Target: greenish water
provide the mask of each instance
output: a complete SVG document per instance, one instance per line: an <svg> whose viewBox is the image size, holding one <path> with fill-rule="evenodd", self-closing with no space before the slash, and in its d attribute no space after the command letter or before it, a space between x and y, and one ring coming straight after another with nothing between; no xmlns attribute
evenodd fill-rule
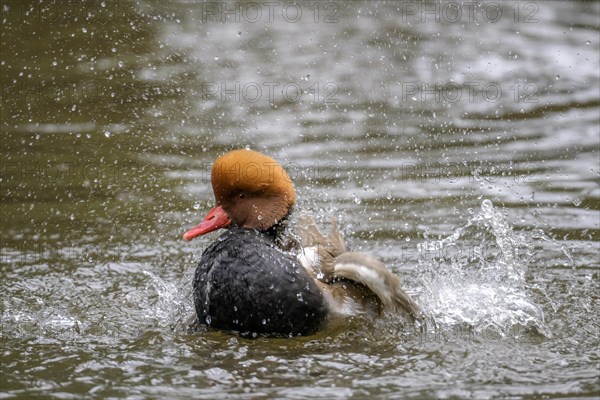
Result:
<svg viewBox="0 0 600 400"><path fill-rule="evenodd" d="M218 3L1 1L1 208L0 309L1 335L0 398L368 398L596 398L600 395L598 306L600 94L600 6L594 2L488 2L481 6L461 3L378 2ZM182 232L197 223L213 203L209 174L211 161L227 150L246 146L268 153L287 167L299 193L299 209L313 212L324 225L334 216L352 247L379 256L402 280L430 318L431 328L421 333L389 317L373 324L352 320L346 329L326 331L310 338L246 340L217 332L188 333L185 320L192 314L191 283L196 260L215 235L184 243Z"/></svg>

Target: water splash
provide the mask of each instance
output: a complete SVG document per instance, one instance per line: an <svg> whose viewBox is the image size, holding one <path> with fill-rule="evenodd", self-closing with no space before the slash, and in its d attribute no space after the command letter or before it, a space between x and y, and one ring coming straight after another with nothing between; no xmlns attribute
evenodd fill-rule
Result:
<svg viewBox="0 0 600 400"><path fill-rule="evenodd" d="M419 245L420 259L420 268L423 272L424 292L422 298L426 300L422 306L433 321L434 325L443 329L467 325L476 333L492 330L503 336L516 327L533 328L546 336L552 335L545 324L542 309L529 297L525 277L527 261L532 256L532 246L526 237L513 231L499 211L495 209L491 201L483 200L480 211L474 213L465 226L457 229L451 236L437 241L426 242Z"/></svg>
<svg viewBox="0 0 600 400"><path fill-rule="evenodd" d="M146 310L146 317L151 317L159 326L168 326L174 331L185 331L189 325L188 317L193 314L192 306L187 296L187 292L183 291L174 284L166 281L149 271L146 270L142 272L150 278L148 290L150 291L150 296L139 305Z"/></svg>

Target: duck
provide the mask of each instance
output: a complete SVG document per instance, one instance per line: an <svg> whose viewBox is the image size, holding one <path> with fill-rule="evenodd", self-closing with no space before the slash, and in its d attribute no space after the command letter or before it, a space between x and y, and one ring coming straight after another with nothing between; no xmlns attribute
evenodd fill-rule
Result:
<svg viewBox="0 0 600 400"><path fill-rule="evenodd" d="M327 236L320 231L313 217L301 213L292 229L290 222L296 201L296 194L293 183L285 169L274 159L260 152L246 149L228 151L214 161L211 172L211 182L215 201L214 205L199 224L184 233L183 240L188 241L217 230L224 230L203 252L193 278L193 298L198 324L214 329L246 336L275 336L288 337L313 335L334 322L354 317L376 318L386 313L398 314L412 323L422 320L422 313L418 305L402 288L400 278L389 270L381 261L365 253L349 251L334 220Z"/></svg>

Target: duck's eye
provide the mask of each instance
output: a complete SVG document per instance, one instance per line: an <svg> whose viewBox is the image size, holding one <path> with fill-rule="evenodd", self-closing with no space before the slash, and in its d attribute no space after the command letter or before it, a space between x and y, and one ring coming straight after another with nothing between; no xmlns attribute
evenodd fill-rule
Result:
<svg viewBox="0 0 600 400"><path fill-rule="evenodd" d="M243 199L244 198L244 194L242 193L240 193L239 196L240 199Z"/></svg>

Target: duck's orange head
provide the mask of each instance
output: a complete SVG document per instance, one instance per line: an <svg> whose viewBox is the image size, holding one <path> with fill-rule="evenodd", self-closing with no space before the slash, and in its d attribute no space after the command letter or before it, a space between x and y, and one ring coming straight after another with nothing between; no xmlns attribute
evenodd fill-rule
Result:
<svg viewBox="0 0 600 400"><path fill-rule="evenodd" d="M287 173L274 159L256 151L248 150L234 150L223 155L215 161L212 168L211 179L216 205L206 216L201 223L184 234L183 239L190 240L200 235L228 226L232 223L243 228L262 230L267 230L285 217L290 211L295 202L295 191L290 178Z"/></svg>

